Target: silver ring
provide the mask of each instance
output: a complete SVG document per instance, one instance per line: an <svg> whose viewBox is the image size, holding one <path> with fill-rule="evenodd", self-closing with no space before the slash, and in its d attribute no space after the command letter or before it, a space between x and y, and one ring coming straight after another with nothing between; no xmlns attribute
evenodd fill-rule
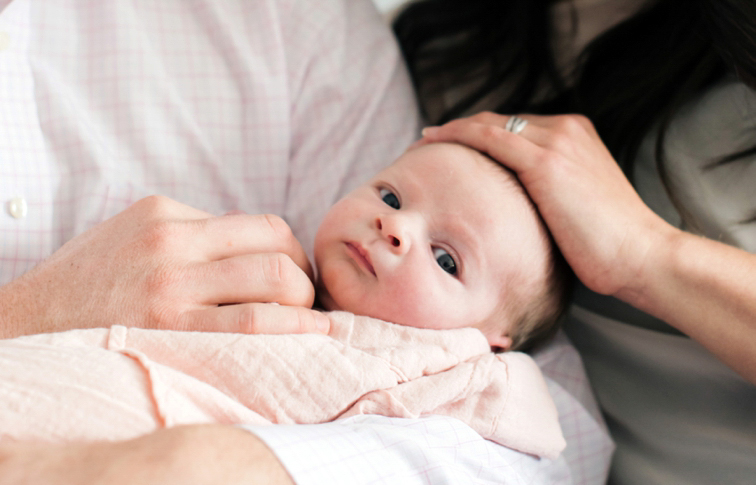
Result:
<svg viewBox="0 0 756 485"><path fill-rule="evenodd" d="M517 116L513 116L510 117L505 126L506 130L514 134L518 134L522 132L527 125L528 121Z"/></svg>

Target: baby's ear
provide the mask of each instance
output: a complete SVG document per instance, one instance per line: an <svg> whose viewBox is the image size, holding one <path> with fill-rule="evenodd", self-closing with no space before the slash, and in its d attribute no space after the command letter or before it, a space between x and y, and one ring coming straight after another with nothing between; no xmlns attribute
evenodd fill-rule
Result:
<svg viewBox="0 0 756 485"><path fill-rule="evenodd" d="M491 335L487 335L488 342L492 348L497 348L503 351L506 351L510 349L512 345L512 339L507 335L503 335L497 332Z"/></svg>

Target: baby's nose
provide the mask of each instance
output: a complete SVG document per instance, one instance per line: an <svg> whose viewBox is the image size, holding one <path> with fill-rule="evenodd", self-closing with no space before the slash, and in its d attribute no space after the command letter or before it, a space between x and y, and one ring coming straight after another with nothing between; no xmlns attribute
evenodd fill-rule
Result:
<svg viewBox="0 0 756 485"><path fill-rule="evenodd" d="M394 214L390 215L380 216L376 219L376 226L384 238L391 246L393 252L398 253L406 252L409 248L409 243L410 239L409 234L408 221L404 220L407 218Z"/></svg>

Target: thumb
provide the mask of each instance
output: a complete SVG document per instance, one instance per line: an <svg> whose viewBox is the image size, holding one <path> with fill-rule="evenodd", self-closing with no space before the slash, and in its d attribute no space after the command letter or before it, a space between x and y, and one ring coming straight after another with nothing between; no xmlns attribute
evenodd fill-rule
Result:
<svg viewBox="0 0 756 485"><path fill-rule="evenodd" d="M291 334L312 333L327 334L330 330L330 319L322 312L299 306L287 306L270 303L246 303L215 307L189 312L183 316L178 330L216 332L224 332L254 334Z"/></svg>

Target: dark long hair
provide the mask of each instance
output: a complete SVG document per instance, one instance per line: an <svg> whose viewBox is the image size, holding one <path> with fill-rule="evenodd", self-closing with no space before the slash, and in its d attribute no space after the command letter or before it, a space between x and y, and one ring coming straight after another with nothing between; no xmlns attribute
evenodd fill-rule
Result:
<svg viewBox="0 0 756 485"><path fill-rule="evenodd" d="M664 134L672 117L682 105L733 72L752 87L756 86L756 2L752 0L649 0L637 14L601 35L588 45L579 58L573 83L568 86L560 78L551 50L552 35L549 19L550 0L421 0L410 5L397 17L394 26L428 122L439 123L483 109L507 113L527 112L544 114L581 113L590 118L613 155L629 175L641 141L658 123L657 162L662 163ZM434 110L439 97L452 91L465 93L441 110ZM756 153L752 149L728 156L723 163Z"/></svg>

